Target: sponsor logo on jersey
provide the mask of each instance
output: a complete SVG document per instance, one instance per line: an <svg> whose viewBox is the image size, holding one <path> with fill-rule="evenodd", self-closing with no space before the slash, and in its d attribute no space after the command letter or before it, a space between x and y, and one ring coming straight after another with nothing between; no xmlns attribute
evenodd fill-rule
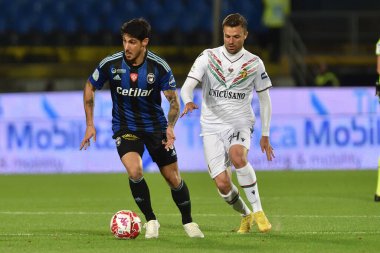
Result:
<svg viewBox="0 0 380 253"><path fill-rule="evenodd" d="M145 97L150 95L153 90L153 88L149 90L145 90L138 88L134 88L124 89L121 87L117 87L116 90L117 93L124 96L137 97Z"/></svg>
<svg viewBox="0 0 380 253"><path fill-rule="evenodd" d="M117 75L113 77L113 80L121 80L120 76L117 74Z"/></svg>
<svg viewBox="0 0 380 253"><path fill-rule="evenodd" d="M130 73L130 78L134 83L138 78L138 74L136 73Z"/></svg>
<svg viewBox="0 0 380 253"><path fill-rule="evenodd" d="M140 138L135 135L131 134L128 134L130 133L122 135L122 138L126 140L130 140L132 141L137 140Z"/></svg>
<svg viewBox="0 0 380 253"><path fill-rule="evenodd" d="M244 99L246 94L244 93L234 92L226 90L220 91L221 90L210 89L208 93L209 96L221 98L233 99L242 100Z"/></svg>
<svg viewBox="0 0 380 253"><path fill-rule="evenodd" d="M169 86L172 87L176 87L176 85L175 80L173 75L171 75L169 79Z"/></svg>
<svg viewBox="0 0 380 253"><path fill-rule="evenodd" d="M149 73L147 76L147 81L149 84L153 84L155 81L155 77L154 73Z"/></svg>
<svg viewBox="0 0 380 253"><path fill-rule="evenodd" d="M126 69L121 69L111 68L111 73L114 74L122 74L126 73Z"/></svg>

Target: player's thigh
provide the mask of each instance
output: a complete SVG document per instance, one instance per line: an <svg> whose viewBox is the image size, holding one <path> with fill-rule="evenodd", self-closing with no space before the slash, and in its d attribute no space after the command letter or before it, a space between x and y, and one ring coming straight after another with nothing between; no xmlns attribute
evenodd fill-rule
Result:
<svg viewBox="0 0 380 253"><path fill-rule="evenodd" d="M144 145L143 141L140 137L135 134L131 133L125 133L122 135L118 136L115 140L117 148L118 153L121 160L129 175L133 179L138 179L142 177L143 172L142 165L142 161L141 157L143 156L144 150Z"/></svg>
<svg viewBox="0 0 380 253"><path fill-rule="evenodd" d="M219 134L213 134L211 135L207 135L203 136L204 153L210 176L214 179L218 175L224 171L230 166L229 162L228 155L225 148L223 139L221 138Z"/></svg>
<svg viewBox="0 0 380 253"><path fill-rule="evenodd" d="M238 168L244 166L247 162L247 154L250 147L251 141L252 132L250 128L246 128L242 129L231 129L223 133L223 138L225 142L225 144L228 148L228 151L229 157L233 165Z"/></svg>
<svg viewBox="0 0 380 253"><path fill-rule="evenodd" d="M165 149L165 145L161 143L166 137L167 136L163 133L155 133L151 134L148 134L144 135L144 143L153 161L157 164L160 169L163 167L177 162L177 156L175 147L173 144L173 147L168 149L169 150Z"/></svg>

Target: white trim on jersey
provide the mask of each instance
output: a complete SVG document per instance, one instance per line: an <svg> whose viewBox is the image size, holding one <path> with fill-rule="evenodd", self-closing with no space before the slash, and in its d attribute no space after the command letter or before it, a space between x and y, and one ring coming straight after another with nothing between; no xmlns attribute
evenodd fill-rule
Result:
<svg viewBox="0 0 380 253"><path fill-rule="evenodd" d="M123 51L116 53L103 59L99 64L100 69L102 66L103 68L103 65L110 61L114 60L115 59L121 58L123 55Z"/></svg>
<svg viewBox="0 0 380 253"><path fill-rule="evenodd" d="M161 65L167 72L171 71L170 67L169 66L165 60L163 60L163 59L152 52L150 51L148 51L147 58L151 59L155 61Z"/></svg>

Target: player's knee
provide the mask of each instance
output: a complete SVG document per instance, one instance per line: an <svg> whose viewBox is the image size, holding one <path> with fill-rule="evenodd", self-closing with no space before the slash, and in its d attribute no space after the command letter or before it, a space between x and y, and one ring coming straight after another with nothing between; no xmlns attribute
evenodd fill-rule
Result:
<svg viewBox="0 0 380 253"><path fill-rule="evenodd" d="M129 167L128 169L127 167L127 171L129 176L132 180L136 181L140 180L143 176L143 174L142 169L134 168Z"/></svg>
<svg viewBox="0 0 380 253"><path fill-rule="evenodd" d="M230 155L230 159L235 168L239 168L244 167L247 163L247 158L244 152L237 151L235 152L231 152Z"/></svg>
<svg viewBox="0 0 380 253"><path fill-rule="evenodd" d="M230 181L222 180L224 181L215 181L217 187L219 192L222 194L226 195L227 194L231 191L231 185Z"/></svg>
<svg viewBox="0 0 380 253"><path fill-rule="evenodd" d="M244 167L247 163L247 158L246 151L240 147L236 148L233 145L229 151L229 153L230 159L235 168L239 168Z"/></svg>
<svg viewBox="0 0 380 253"><path fill-rule="evenodd" d="M173 176L166 178L165 178L167 182L170 187L170 188L175 189L179 187L181 183L181 178L179 176L173 175Z"/></svg>

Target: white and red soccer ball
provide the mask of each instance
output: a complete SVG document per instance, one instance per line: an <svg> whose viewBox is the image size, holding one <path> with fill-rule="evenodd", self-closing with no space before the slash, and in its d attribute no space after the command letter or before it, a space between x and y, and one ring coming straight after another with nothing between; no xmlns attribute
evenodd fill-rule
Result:
<svg viewBox="0 0 380 253"><path fill-rule="evenodd" d="M111 219L110 225L110 229L112 233L116 238L123 239L134 239L140 234L141 230L141 220L139 216L134 212L129 210L121 210L116 213L115 213Z"/></svg>

